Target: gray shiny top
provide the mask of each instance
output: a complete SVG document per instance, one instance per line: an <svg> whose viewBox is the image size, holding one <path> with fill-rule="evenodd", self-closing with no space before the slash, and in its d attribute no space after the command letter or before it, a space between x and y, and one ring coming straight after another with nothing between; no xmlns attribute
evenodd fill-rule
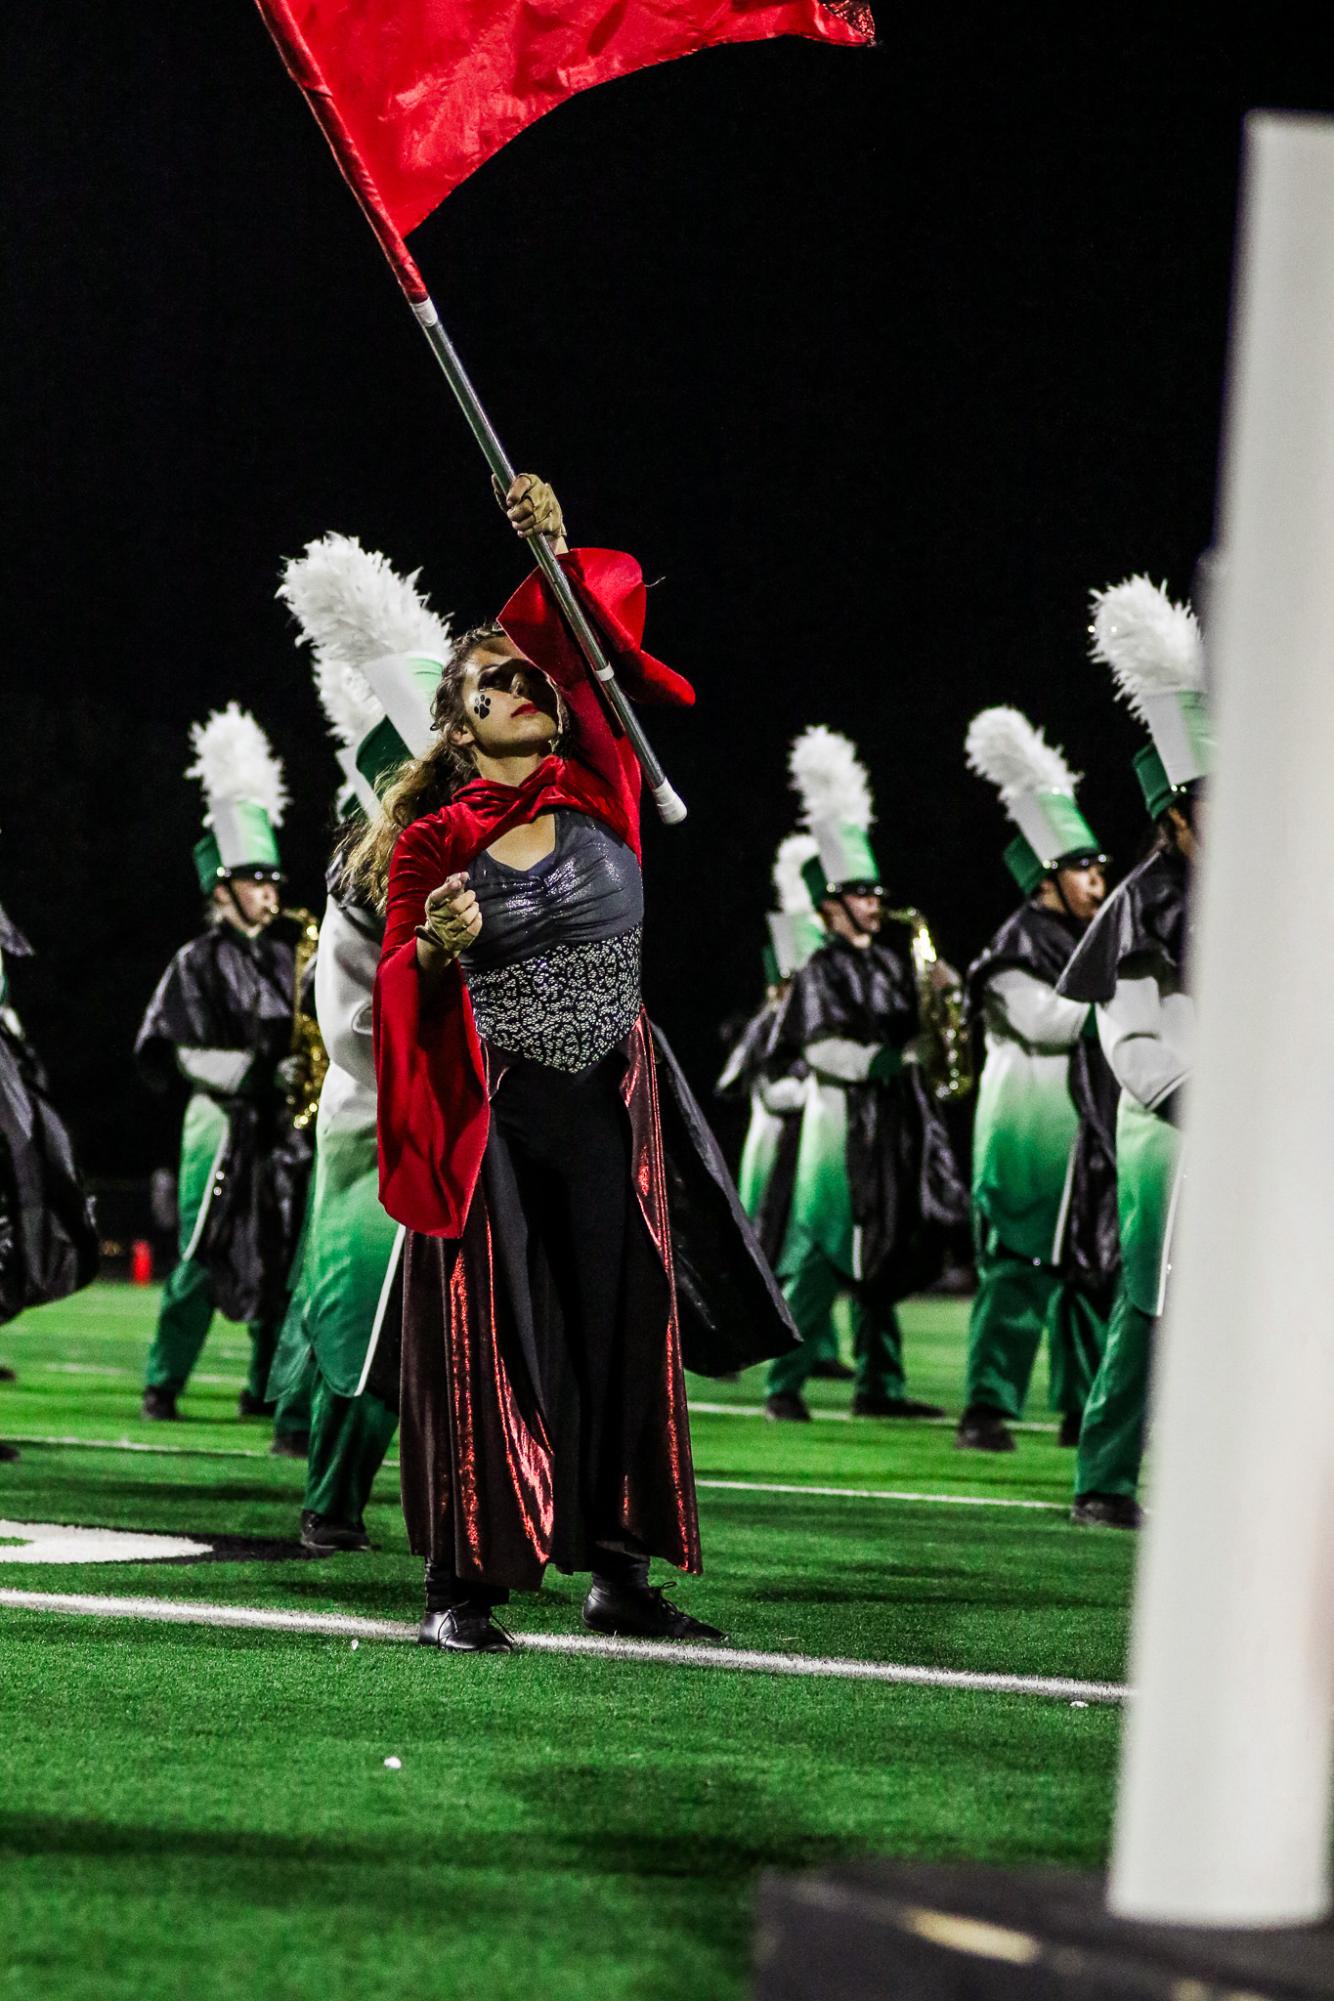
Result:
<svg viewBox="0 0 1334 2001"><path fill-rule="evenodd" d="M642 925L643 893L640 867L631 849L594 818L564 809L556 814L556 842L551 854L527 870L513 869L483 851L469 868L469 880L482 909L483 927L475 943L461 958L465 971L493 969L552 952L556 947L589 944L618 937Z"/></svg>

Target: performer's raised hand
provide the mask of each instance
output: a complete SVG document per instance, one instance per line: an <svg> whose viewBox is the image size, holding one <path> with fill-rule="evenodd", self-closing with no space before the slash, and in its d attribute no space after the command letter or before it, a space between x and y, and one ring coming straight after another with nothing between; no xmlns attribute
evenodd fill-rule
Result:
<svg viewBox="0 0 1334 2001"><path fill-rule="evenodd" d="M428 895L425 908L424 928L432 943L449 959L454 959L476 939L482 927L482 915L475 893L469 886L465 874L457 872Z"/></svg>
<svg viewBox="0 0 1334 2001"><path fill-rule="evenodd" d="M504 508L510 524L521 538L527 540L539 534L545 536L559 549L564 549L564 527L562 510L553 489L536 475L524 473L516 477L507 492L502 492L499 481L493 476L492 483L498 503Z"/></svg>

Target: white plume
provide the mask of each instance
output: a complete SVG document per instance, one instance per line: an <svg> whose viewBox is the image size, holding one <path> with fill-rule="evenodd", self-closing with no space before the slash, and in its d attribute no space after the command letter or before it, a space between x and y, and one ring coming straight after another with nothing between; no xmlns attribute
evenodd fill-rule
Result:
<svg viewBox="0 0 1334 2001"><path fill-rule="evenodd" d="M301 556L286 560L277 594L299 624L301 642L312 646L317 692L334 736L345 745L355 744L383 717L383 711L360 670L365 663L392 653L423 654L445 659L450 645L449 621L436 614L416 587L420 569L401 577L381 553L363 548L358 538L331 532L309 543Z"/></svg>
<svg viewBox="0 0 1334 2001"><path fill-rule="evenodd" d="M969 768L996 786L1005 805L1024 793L1040 792L1073 795L1079 777L1070 768L1061 750L1046 741L1044 734L1017 709L1007 706L995 706L978 713L969 725L964 746Z"/></svg>
<svg viewBox="0 0 1334 2001"><path fill-rule="evenodd" d="M195 759L184 775L200 780L210 807L215 800L241 800L262 806L275 827L282 822L288 798L282 765L254 716L232 701L224 710L212 712L204 723L192 725L190 736Z"/></svg>
<svg viewBox="0 0 1334 2001"><path fill-rule="evenodd" d="M1136 576L1092 595L1092 657L1111 668L1119 693L1143 722L1148 720L1143 705L1144 698L1167 693L1202 690L1204 683L1202 638L1197 618L1188 604L1172 602L1165 587L1156 586L1146 576Z"/></svg>
<svg viewBox="0 0 1334 2001"><path fill-rule="evenodd" d="M866 830L873 824L874 814L868 775L850 739L821 724L808 727L793 743L788 759L792 785L801 800L803 821L808 827L829 819Z"/></svg>
<svg viewBox="0 0 1334 2001"><path fill-rule="evenodd" d="M810 834L796 833L786 837L779 845L772 870L772 877L780 911L788 914L811 913L814 907L802 873L803 866L818 854L817 843Z"/></svg>

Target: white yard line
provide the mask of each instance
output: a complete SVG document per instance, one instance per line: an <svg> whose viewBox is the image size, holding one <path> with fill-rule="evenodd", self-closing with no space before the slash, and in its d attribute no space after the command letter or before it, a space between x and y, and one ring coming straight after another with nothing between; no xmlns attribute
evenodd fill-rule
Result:
<svg viewBox="0 0 1334 2001"><path fill-rule="evenodd" d="M995 1674L662 1641L618 1640L582 1635L516 1635L520 1651L589 1656L678 1667L891 1684L978 1693L1009 1694L1099 1705L1120 1703L1128 1692L1123 1685L1053 1677ZM416 1639L416 1627L398 1622L252 1607L191 1603L148 1597L123 1597L0 1589L0 1608L225 1628L262 1630L407 1643Z"/></svg>
<svg viewBox="0 0 1334 2001"><path fill-rule="evenodd" d="M1064 1513L1068 1504L1029 1498L985 1496L724 1479L699 1476L695 1482L698 1488L719 1491L877 1501L910 1504L1008 1508L1029 1511ZM13 1442L20 1445L124 1451L153 1455L268 1460L274 1456L266 1449L173 1445L124 1439L115 1440L9 1434ZM383 1463L386 1471L397 1471L398 1460L386 1459Z"/></svg>

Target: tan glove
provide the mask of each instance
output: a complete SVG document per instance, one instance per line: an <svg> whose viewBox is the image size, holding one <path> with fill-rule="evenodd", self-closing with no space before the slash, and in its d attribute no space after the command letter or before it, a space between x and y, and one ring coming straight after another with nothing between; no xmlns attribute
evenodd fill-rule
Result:
<svg viewBox="0 0 1334 2001"><path fill-rule="evenodd" d="M468 885L466 876L460 873L450 877L428 896L420 935L424 935L450 960L456 958L479 934L482 927L482 915L475 893Z"/></svg>
<svg viewBox="0 0 1334 2001"><path fill-rule="evenodd" d="M503 507L512 526L521 538L528 539L540 534L555 542L564 539L563 513L552 488L535 474L518 474L507 493L502 491L498 480L493 475L492 484L498 503Z"/></svg>

